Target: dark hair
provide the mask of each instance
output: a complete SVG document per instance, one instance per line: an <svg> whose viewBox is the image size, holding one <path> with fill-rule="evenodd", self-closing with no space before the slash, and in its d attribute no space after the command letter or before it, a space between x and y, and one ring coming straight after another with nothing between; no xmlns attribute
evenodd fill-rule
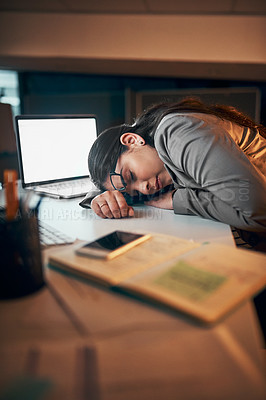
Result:
<svg viewBox="0 0 266 400"><path fill-rule="evenodd" d="M136 118L135 123L131 125L125 124L107 129L100 134L94 143L89 154L89 171L92 179L96 186L105 191L104 184L110 172L115 168L117 161L121 154L128 149L120 141L120 136L124 133L129 132L136 133L143 137L147 145L154 147L154 135L158 125L164 116L168 114L182 111L187 112L195 112L214 115L224 120L228 120L239 125L247 127L251 129L257 129L263 137L266 137L266 128L262 125L258 125L250 118L233 107L222 105L208 105L195 98L187 98L178 103L160 103L151 106Z"/></svg>
<svg viewBox="0 0 266 400"><path fill-rule="evenodd" d="M89 170L90 176L92 180L99 189L105 190L103 183L104 184L110 172L114 170L118 159L121 154L127 149L120 141L120 136L124 133L131 131L131 125L124 124L104 130L98 137L91 148L88 159Z"/></svg>

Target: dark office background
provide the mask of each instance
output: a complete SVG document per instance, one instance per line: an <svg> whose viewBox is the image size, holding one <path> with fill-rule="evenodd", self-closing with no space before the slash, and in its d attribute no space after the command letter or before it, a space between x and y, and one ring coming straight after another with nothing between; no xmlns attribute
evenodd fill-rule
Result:
<svg viewBox="0 0 266 400"><path fill-rule="evenodd" d="M174 98L179 98L178 93L182 96L190 94L194 95L206 91L209 95L202 95L202 99L211 102L223 102L239 108L254 118L255 109L259 110L257 121L266 124L266 82L252 81L170 78L129 76L93 75L66 73L38 72L24 72L19 74L21 109L22 114L64 114L68 113L77 114L87 113L94 114L98 117L98 128L100 132L107 127L125 122L132 122L132 118L136 115L136 98L139 94L147 92L151 93L146 99L153 99L152 92L155 99L172 100L171 92L175 94Z"/></svg>
<svg viewBox="0 0 266 400"><path fill-rule="evenodd" d="M208 103L220 103L232 105L249 115L258 122L266 125L266 81L253 81L201 79L175 78L115 75L98 75L75 73L26 71L18 73L19 79L20 113L25 114L96 114L98 123L98 131L100 132L106 128L125 122L132 123L137 113L152 102L178 100L189 95L195 95ZM16 153L0 153L0 183L2 179L3 168L13 168L18 169Z"/></svg>

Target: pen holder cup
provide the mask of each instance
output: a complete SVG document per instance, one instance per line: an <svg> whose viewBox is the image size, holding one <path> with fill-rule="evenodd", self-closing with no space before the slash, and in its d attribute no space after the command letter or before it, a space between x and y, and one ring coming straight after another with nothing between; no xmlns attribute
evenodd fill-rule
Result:
<svg viewBox="0 0 266 400"><path fill-rule="evenodd" d="M20 297L32 293L41 288L44 284L43 269L40 246L38 223L37 215L33 212L31 215L19 216L15 219L7 222L4 217L0 218L0 298L4 299Z"/></svg>

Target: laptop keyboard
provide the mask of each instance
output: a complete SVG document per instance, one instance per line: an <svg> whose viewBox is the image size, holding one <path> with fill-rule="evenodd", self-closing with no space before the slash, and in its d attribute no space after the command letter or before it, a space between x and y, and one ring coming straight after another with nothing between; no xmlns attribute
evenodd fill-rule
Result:
<svg viewBox="0 0 266 400"><path fill-rule="evenodd" d="M39 228L40 242L42 247L45 247L55 245L70 244L74 242L74 239L55 228L47 224L42 221L39 221Z"/></svg>
<svg viewBox="0 0 266 400"><path fill-rule="evenodd" d="M69 244L74 243L75 239L63 233L59 230L42 221L38 220L39 229L40 243L42 248L44 248L48 246L57 245ZM0 223L5 223L6 221L5 212L5 208L6 207L0 206Z"/></svg>
<svg viewBox="0 0 266 400"><path fill-rule="evenodd" d="M71 181L58 183L56 184L44 185L34 188L43 192L61 196L74 197L78 195L84 195L95 187L89 178L85 178L83 179L75 180Z"/></svg>

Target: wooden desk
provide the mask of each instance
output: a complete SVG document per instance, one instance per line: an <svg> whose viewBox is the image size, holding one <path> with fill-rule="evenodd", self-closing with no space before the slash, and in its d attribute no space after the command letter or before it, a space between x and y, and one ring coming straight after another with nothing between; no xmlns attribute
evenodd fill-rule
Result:
<svg viewBox="0 0 266 400"><path fill-rule="evenodd" d="M19 399L26 399L28 391L43 392L45 400L83 400L87 399L100 400L158 400L192 400L196 399L209 400L262 400L265 394L264 378L261 349L262 344L255 314L251 302L245 303L221 323L211 328L202 327L183 315L162 309L45 267L47 286L36 293L21 299L0 302L0 358L0 393L19 391ZM75 199L69 202L47 199L42 204L40 216L43 220L80 239L90 240L119 227L123 229L146 230L171 234L203 241L219 241L233 245L229 226L193 217L175 216L172 212L140 207L136 208L138 218L116 221L101 220L90 211L80 209ZM45 261L49 253L57 250L53 248L43 253Z"/></svg>

